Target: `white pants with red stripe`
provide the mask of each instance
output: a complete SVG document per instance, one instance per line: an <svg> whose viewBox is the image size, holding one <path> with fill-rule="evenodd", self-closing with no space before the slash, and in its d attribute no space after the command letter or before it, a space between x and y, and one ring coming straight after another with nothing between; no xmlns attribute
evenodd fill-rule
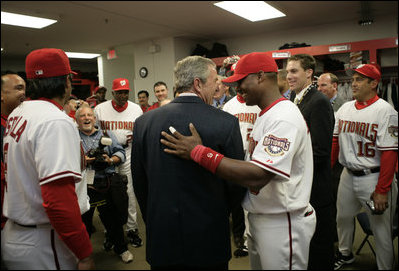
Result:
<svg viewBox="0 0 399 271"><path fill-rule="evenodd" d="M388 196L388 207L382 215L372 215L365 202L370 200L370 196L378 183L379 173L374 173L359 177L351 175L345 167L340 177L337 199L337 228L339 243L339 250L344 256L348 256L352 252L354 231L353 222L355 216L363 209L366 211L374 237L376 249L376 257L377 265L379 270L390 270L394 268L395 255L394 254L394 247L392 237L392 230L393 218L395 210L397 197L397 182L394 178L390 190L387 194Z"/></svg>
<svg viewBox="0 0 399 271"><path fill-rule="evenodd" d="M306 270L308 265L309 249L310 242L315 230L316 222L315 212L310 203L308 207L294 212L279 214L258 214L248 213L249 226L248 245L251 268L253 270Z"/></svg>
<svg viewBox="0 0 399 271"><path fill-rule="evenodd" d="M77 269L78 260L61 239L50 224L39 225L35 228L19 226L12 221L8 220L3 230L1 241L1 249L2 257L6 266L10 270L53 270L68 269L70 270Z"/></svg>

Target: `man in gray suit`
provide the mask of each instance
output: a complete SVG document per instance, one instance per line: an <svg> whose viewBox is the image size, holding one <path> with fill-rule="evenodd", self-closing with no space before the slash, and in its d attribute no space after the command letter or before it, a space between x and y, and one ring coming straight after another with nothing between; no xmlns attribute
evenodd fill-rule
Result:
<svg viewBox="0 0 399 271"><path fill-rule="evenodd" d="M228 269L228 262L231 257L229 218L232 208L240 204L246 192L245 188L233 184L214 175L194 162L182 159L165 153L160 142L162 132L173 126L184 134L190 134L189 123L193 123L200 133L205 144L230 158L244 159L243 145L238 120L235 116L211 106L212 101L217 85L216 65L210 59L198 56L189 56L177 63L175 69L176 92L180 95L166 105L148 112L136 119L134 126L132 154L132 169L134 189L146 227L147 244L146 249L146 258L152 270L171 269L175 270L198 269Z"/></svg>
<svg viewBox="0 0 399 271"><path fill-rule="evenodd" d="M338 110L345 101L340 97L338 95L338 80L337 76L331 73L324 73L319 76L318 81L318 91L322 92L324 94L328 97L333 108L334 112L337 112Z"/></svg>

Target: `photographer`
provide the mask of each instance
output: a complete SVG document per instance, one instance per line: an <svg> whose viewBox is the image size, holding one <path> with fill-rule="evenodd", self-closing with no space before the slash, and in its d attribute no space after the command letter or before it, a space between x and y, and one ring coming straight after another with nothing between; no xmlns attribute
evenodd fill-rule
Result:
<svg viewBox="0 0 399 271"><path fill-rule="evenodd" d="M90 198L90 210L81 216L90 236L92 232L92 219L96 206L98 209L100 218L107 232L107 236L109 240L114 246L114 251L121 257L123 262L127 263L133 261L133 256L127 248L127 244L124 239L123 225L127 222L127 208L128 200L126 184L123 184L122 176L115 172L115 166L125 161L125 151L111 132L104 135L103 131L97 129L94 125L96 120L93 110L90 106L83 104L76 112L76 119L78 126L84 152L85 152L86 168L84 173L84 177L87 181L88 187L88 194Z"/></svg>

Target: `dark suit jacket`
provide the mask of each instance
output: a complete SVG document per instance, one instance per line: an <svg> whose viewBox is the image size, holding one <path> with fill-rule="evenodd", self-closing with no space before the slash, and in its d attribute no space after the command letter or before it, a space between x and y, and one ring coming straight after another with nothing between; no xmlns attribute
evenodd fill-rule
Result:
<svg viewBox="0 0 399 271"><path fill-rule="evenodd" d="M314 164L314 170L312 188L310 202L316 209L333 203L331 168L330 161L334 123L335 119L333 110L329 99L322 93L318 91L316 85L312 85L307 94L303 97L302 102L297 105L304 117L310 131L312 143ZM295 98L295 92L293 92L290 98L293 102Z"/></svg>
<svg viewBox="0 0 399 271"><path fill-rule="evenodd" d="M243 159L244 155L239 125L237 118L229 114L204 103L200 98L196 97L183 96L177 97L170 103L157 109L150 111L136 119L134 126L132 154L132 169L134 190L146 225L146 257L151 266L176 265L206 266L229 261L231 257L229 222L229 213L232 207L241 202L246 192L245 188L226 182L191 160L185 160L164 152L164 146L160 143L161 131L169 132L168 127L172 126L183 135L190 135L188 124L193 123L202 138L203 144L231 158Z"/></svg>

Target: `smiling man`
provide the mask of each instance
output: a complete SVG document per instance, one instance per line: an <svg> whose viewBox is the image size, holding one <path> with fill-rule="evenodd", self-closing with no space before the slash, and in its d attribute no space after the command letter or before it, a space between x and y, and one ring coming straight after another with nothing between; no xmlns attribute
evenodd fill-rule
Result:
<svg viewBox="0 0 399 271"><path fill-rule="evenodd" d="M166 83L162 82L163 81L159 81L154 84L154 93L157 99L157 102L155 103L150 107L146 110L149 111L158 108L161 106L161 102L167 99L168 95L168 89Z"/></svg>
<svg viewBox="0 0 399 271"><path fill-rule="evenodd" d="M229 158L218 152L206 138L206 132L199 130L199 135L193 125L189 125L192 136L184 136L172 128L173 137L163 131L162 134L167 140L161 139L162 143L168 147L164 152L176 155L182 158L193 160L217 176L249 188L242 204L248 212L249 230L249 253L252 270L276 270L307 269L309 249L309 244L314 232L316 221L315 213L309 202L312 180L313 166L311 140L306 124L298 108L292 103L281 96L277 82L277 66L273 58L265 53L254 53L243 56L238 62L233 76L222 81L226 83L236 83L247 105L259 105L261 111L251 134L251 142L249 147L251 155L251 161L243 161ZM187 130L187 127L177 126L178 130Z"/></svg>

